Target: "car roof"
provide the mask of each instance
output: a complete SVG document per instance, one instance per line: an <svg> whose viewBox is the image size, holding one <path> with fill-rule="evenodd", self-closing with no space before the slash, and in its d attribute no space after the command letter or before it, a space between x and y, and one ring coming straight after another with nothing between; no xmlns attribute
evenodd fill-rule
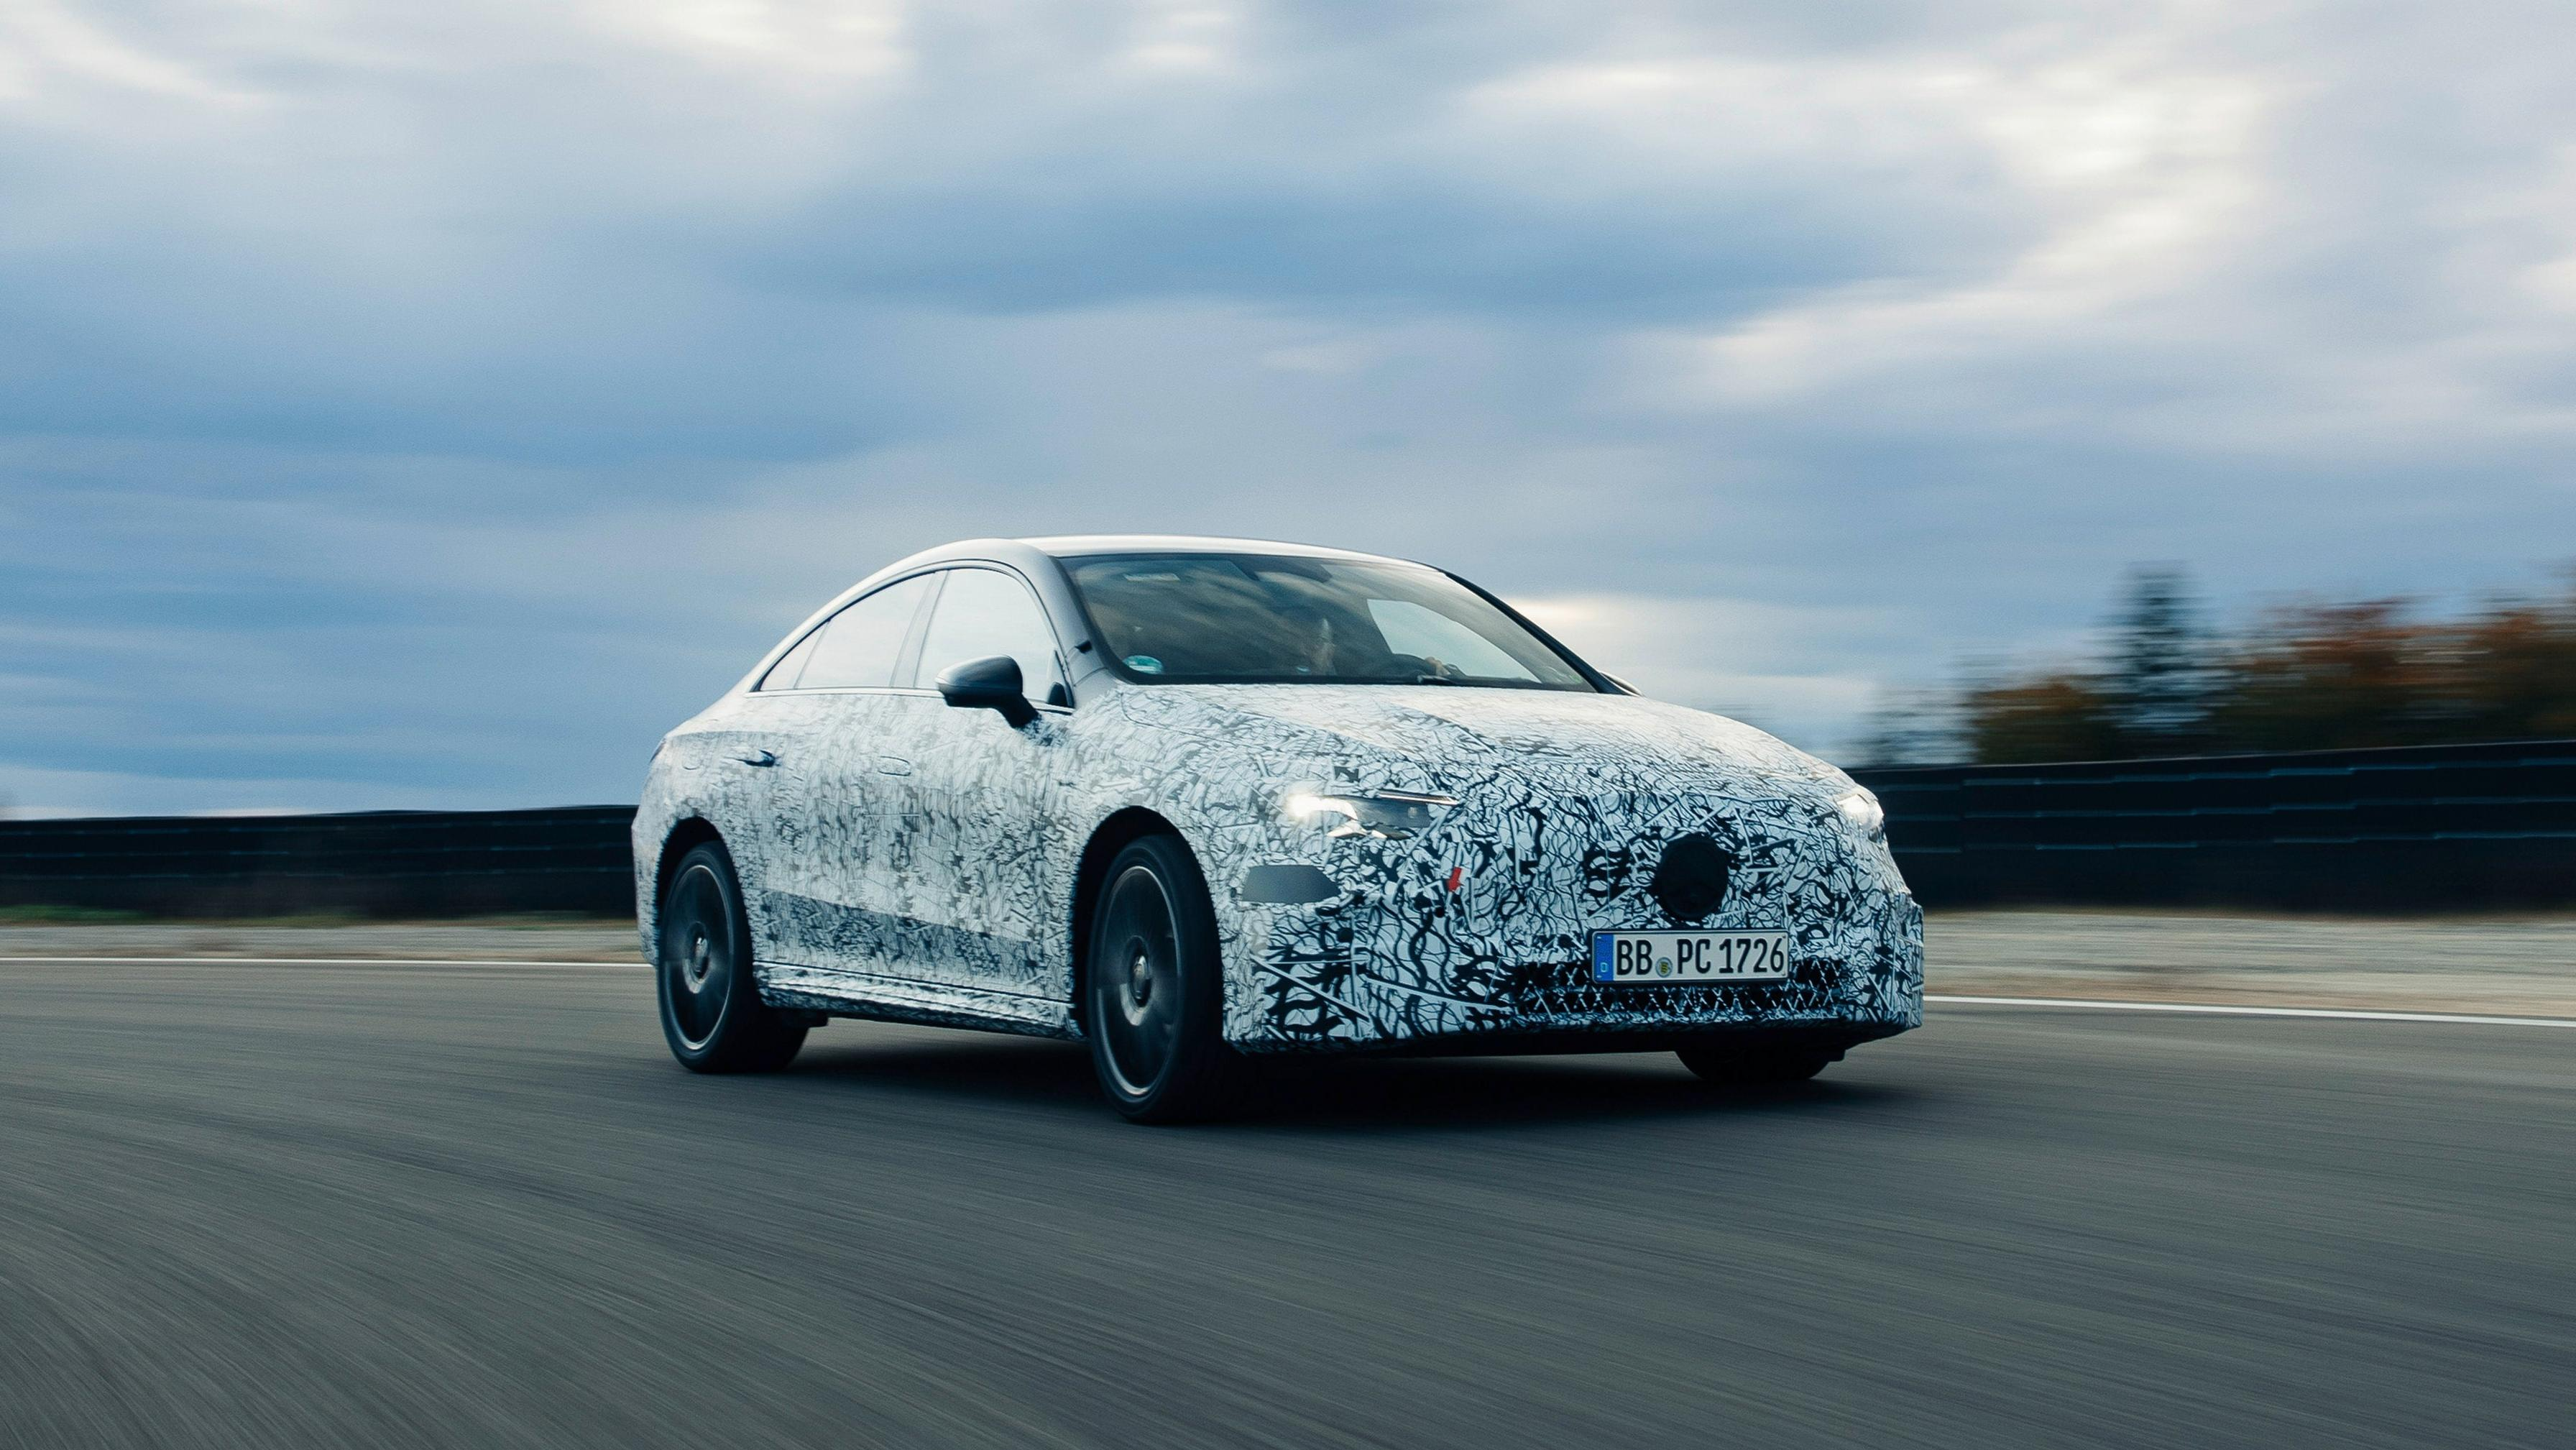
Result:
<svg viewBox="0 0 2576 1450"><path fill-rule="evenodd" d="M1227 537L1149 534L1099 534L1023 538L1016 541L1056 558L1139 553L1222 554L1268 554L1408 564L1412 561L1342 549L1279 541Z"/></svg>
<svg viewBox="0 0 2576 1450"><path fill-rule="evenodd" d="M1388 556L1295 543L1229 537L1151 534L1101 534L960 540L918 552L878 570L837 595L773 647L730 693L748 692L771 666L817 625L850 602L898 578L938 568L992 563L1017 571L1038 592L1048 612L1078 645L1088 644L1088 622L1064 569L1047 567L1047 561L1120 554L1284 555L1369 562L1421 569L1432 566ZM1098 653L1084 656L1098 670L1110 669Z"/></svg>

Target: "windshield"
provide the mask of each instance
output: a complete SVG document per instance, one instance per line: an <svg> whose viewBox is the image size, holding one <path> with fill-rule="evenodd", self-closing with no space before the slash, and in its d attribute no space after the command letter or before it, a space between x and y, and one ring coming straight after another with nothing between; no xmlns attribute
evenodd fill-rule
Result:
<svg viewBox="0 0 2576 1450"><path fill-rule="evenodd" d="M1114 661L1131 677L1179 682L1393 684L1433 684L1591 691L1596 688L1573 663L1481 595L1435 570L1410 565L1271 555L1141 554L1065 559L1075 591Z"/></svg>

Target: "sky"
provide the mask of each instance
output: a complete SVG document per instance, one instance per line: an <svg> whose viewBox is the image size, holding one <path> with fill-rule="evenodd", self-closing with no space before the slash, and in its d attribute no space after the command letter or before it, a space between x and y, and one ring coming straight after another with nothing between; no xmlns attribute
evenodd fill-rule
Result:
<svg viewBox="0 0 2576 1450"><path fill-rule="evenodd" d="M1850 749L1872 708L1976 665L2079 651L2134 562L2181 564L2224 613L2306 593L2463 599L2544 585L2576 551L2576 36L2562 4L1978 3L1068 3L731 0L0 2L0 801L22 814L509 806L633 800L652 745L845 584L912 550L960 537L1148 529L1288 538L1422 558L1485 583L1654 696L1734 714L1830 756Z"/></svg>

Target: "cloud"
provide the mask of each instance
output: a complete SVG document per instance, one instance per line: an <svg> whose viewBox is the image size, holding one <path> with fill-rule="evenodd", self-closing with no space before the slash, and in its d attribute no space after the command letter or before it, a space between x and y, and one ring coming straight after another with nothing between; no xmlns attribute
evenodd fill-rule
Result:
<svg viewBox="0 0 2576 1450"><path fill-rule="evenodd" d="M2229 601L2290 589L2460 591L2525 582L2576 537L2576 166L2565 32L2552 10L2499 0L2425 13L2207 4L1596 7L1201 3L838 4L713 0L544 7L339 0L162 7L30 0L0 21L0 764L59 808L599 800L630 794L649 744L832 591L907 550L961 535L1150 527L1289 537L1430 558L1539 608L1654 693L1727 710L1831 750L1879 690L2080 635L2132 559L2184 560Z"/></svg>
<svg viewBox="0 0 2576 1450"><path fill-rule="evenodd" d="M1737 599L1597 594L1532 597L1513 600L1516 607L1583 657L1654 698L1728 715L1789 738L1820 745L1831 740L1876 703L1880 688L1870 666L1907 633L1899 621L1878 611L1838 606L1800 607Z"/></svg>

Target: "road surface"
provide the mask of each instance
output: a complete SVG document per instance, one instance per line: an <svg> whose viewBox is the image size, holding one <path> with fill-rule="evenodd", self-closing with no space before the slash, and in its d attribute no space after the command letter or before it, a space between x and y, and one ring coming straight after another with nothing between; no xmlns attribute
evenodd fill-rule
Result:
<svg viewBox="0 0 2576 1450"><path fill-rule="evenodd" d="M1129 1128L1097 1103L1077 1047L835 1023L783 1077L692 1078L667 1058L641 968L0 963L0 1446L690 1445L1473 1446L2566 1445L2576 1396L2576 1030L1956 1007L1795 1091L1731 1094L1700 1087L1666 1056L1360 1063L1287 1086L1258 1120L1216 1129Z"/></svg>
<svg viewBox="0 0 2576 1450"><path fill-rule="evenodd" d="M2456 1012L2576 1018L2576 915L2396 920L2222 915L2177 911L2016 911L1932 912L1926 924L1927 975L1937 992ZM426 922L56 922L11 920L0 912L0 958L58 956L376 958L635 962L640 947L633 920L519 918Z"/></svg>

